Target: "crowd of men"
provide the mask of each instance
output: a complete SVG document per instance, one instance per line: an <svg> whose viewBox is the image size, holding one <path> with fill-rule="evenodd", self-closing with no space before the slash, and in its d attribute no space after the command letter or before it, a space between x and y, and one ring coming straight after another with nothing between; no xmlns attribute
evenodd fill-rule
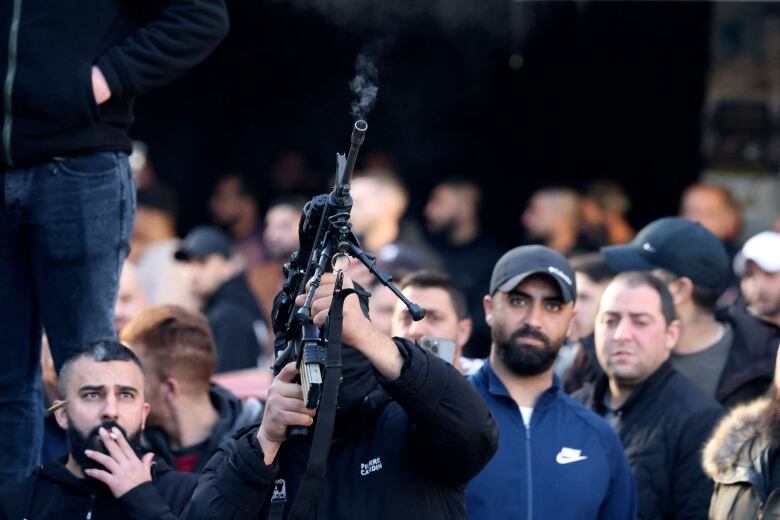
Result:
<svg viewBox="0 0 780 520"><path fill-rule="evenodd" d="M207 204L212 221L178 236L176 193L156 179L150 162L129 161L133 97L172 79L205 58L228 32L228 14L223 0L171 0L151 12L139 4L83 0L75 3L8 3L8 25L0 173L0 324L0 519L427 519L739 519L780 517L780 229L762 231L741 243L741 208L722 186L695 183L681 195L680 214L652 221L635 233L627 216L631 200L615 182L595 181L582 193L563 186L538 190L518 217L525 243L506 249L480 228L481 189L473 179L444 179L429 194L422 227L407 217L409 197L391 159L370 155L352 181L352 230L380 269L393 275L404 295L428 311L421 321L359 262L314 284L311 309L315 326L341 328L339 354L327 361L339 384L332 416L307 408L293 361L271 377L274 337L270 324L284 264L299 247L299 220L317 183L296 153L282 156L271 174L274 198L254 192L248 178L233 172L219 179ZM333 438L321 449L310 427L330 423ZM328 461L318 469L307 464L324 452Z"/></svg>
<svg viewBox="0 0 780 520"><path fill-rule="evenodd" d="M777 513L780 482L780 380L775 369L780 336L780 232L764 230L738 247L735 233L718 236L693 217L665 217L645 225L628 242L610 242L631 228L613 216L618 232L581 215L588 196L562 189L544 190L532 196L522 218L530 243L504 251L479 229L479 186L462 178L443 182L431 192L421 227L403 221L407 197L398 177L384 169L360 172L354 179L354 229L382 268L393 274L403 295L428 310L424 319L415 322L408 308L357 262L348 269L344 285L358 291L345 299L343 315L343 373L327 469L311 508L326 518L596 518L756 518ZM263 392L238 396L215 381L215 374L250 373L270 379L270 309L282 283L281 266L298 247L298 225L306 199L286 196L271 203L262 220L256 204L234 202L252 196L233 173L218 182L211 203L213 223L195 228L182 239L175 238L176 196L159 184L138 190L139 222L131 239L138 249L123 265L115 307L115 337L89 342L73 350L59 370L44 362L47 413L42 465L1 487L0 518L101 517L120 515L130 518L287 518L303 481L311 438L286 436L289 426L312 426L316 414L304 406L295 366L287 365ZM315 323L325 325L336 278L328 273L314 295ZM680 215L703 203L690 197L723 192L723 188L697 184L684 192ZM393 210L385 212L371 206L374 198ZM709 209L711 221L733 221ZM594 190L616 197L616 186ZM228 221L249 233L235 235ZM489 339L475 335L478 321Z"/></svg>

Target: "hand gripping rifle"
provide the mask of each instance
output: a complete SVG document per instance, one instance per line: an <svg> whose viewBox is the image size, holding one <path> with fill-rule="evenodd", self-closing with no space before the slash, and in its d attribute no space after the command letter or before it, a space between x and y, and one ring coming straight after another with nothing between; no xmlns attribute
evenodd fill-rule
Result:
<svg viewBox="0 0 780 520"><path fill-rule="evenodd" d="M334 423L336 398L341 371L341 315L344 298L355 291L341 288L344 270L348 267L350 255L360 261L407 306L414 320L419 322L424 316L426 311L408 300L391 281L393 277L375 268L375 257L364 252L351 230L350 215L352 200L350 195L351 179L359 149L365 138L368 123L359 119L354 125L348 155L338 154L335 186L330 193L316 196L306 204L299 225L299 249L284 267L285 282L275 301L273 317L276 359L272 369L276 376L286 364L294 361L299 369L304 401L308 409L319 409L306 472L289 518L304 518L316 497L319 481L323 476ZM311 309L314 293L320 284L322 275L330 269L338 273L336 287L328 321L321 331L313 322ZM289 427L287 436L308 435L308 427ZM309 280L310 284L303 306L296 307L295 299L305 292Z"/></svg>

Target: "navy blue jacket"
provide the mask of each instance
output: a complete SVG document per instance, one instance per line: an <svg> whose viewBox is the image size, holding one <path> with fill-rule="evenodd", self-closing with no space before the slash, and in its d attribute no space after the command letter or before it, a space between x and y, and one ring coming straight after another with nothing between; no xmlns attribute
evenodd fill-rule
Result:
<svg viewBox="0 0 780 520"><path fill-rule="evenodd" d="M485 364L470 380L481 394L498 423L501 434L497 453L485 469L469 483L466 494L468 515L471 520L520 518L529 519L607 519L624 520L637 518L637 489L618 436L605 421L557 388L557 381L537 399L529 426L525 427L519 408L489 364Z"/></svg>

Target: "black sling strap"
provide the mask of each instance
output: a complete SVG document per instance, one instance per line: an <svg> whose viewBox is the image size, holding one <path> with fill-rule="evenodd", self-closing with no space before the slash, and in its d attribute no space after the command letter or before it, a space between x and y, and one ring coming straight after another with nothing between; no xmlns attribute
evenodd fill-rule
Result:
<svg viewBox="0 0 780 520"><path fill-rule="evenodd" d="M317 498L321 481L324 475L335 423L336 403L342 370L341 355L341 342L344 299L351 294L356 293L355 289L341 289L333 298L329 313L329 319L327 345L327 361L323 387L323 393L320 404L307 466L289 516L287 520L305 520Z"/></svg>

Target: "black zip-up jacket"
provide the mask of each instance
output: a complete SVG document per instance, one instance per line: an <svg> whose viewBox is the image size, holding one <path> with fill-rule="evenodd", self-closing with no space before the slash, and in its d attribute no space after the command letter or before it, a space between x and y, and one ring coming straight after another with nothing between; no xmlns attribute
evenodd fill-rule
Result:
<svg viewBox="0 0 780 520"><path fill-rule="evenodd" d="M4 0L0 5L0 77L2 81L0 168L26 167L46 162L54 157L102 151L130 150L131 146L126 130L132 122L132 104L135 96L172 80L205 58L228 31L228 18L224 0L70 0L66 1ZM111 99L97 107L93 94L90 69L94 64L101 70L111 91Z"/></svg>
<svg viewBox="0 0 780 520"><path fill-rule="evenodd" d="M701 454L705 443L722 415L723 410L717 402L703 393L686 378L675 370L668 360L634 390L627 400L615 413L615 428L621 438L629 464L636 478L639 500L639 519L646 520L688 519L695 520L706 518L713 485L705 475L701 466ZM586 386L573 396L603 417L607 413L604 397L608 388L607 376L603 376L595 384Z"/></svg>
<svg viewBox="0 0 780 520"><path fill-rule="evenodd" d="M400 378L391 382L378 375L380 386L365 398L360 415L334 439L316 503L310 516L319 520L373 519L408 520L467 519L464 497L465 484L485 466L497 449L498 437L497 425L479 394L454 368L410 342L395 339L405 359ZM288 502L283 510L285 519L289 512L307 461L310 446L306 440L284 442L272 466L265 466L255 429L223 445L207 466L193 498L191 518L250 519L255 520L268 518L271 493L276 479L286 480Z"/></svg>
<svg viewBox="0 0 780 520"><path fill-rule="evenodd" d="M163 461L156 459L152 469L152 481L137 486L118 499L114 498L106 486L96 485L89 479L78 479L60 462L39 466L32 475L21 481L5 484L0 490L0 519L5 520L173 520L185 514L193 491L197 483L197 475L176 472Z"/></svg>
<svg viewBox="0 0 780 520"><path fill-rule="evenodd" d="M252 398L241 400L221 386L211 383L209 391L209 398L218 415L209 437L198 452L198 459L191 472L197 473L201 472L210 458L216 451L221 443L231 438L233 434L242 429L260 422L264 405L256 399ZM170 464L175 465L176 454L171 450L169 437L159 428L147 428L144 433L144 438L150 450Z"/></svg>
<svg viewBox="0 0 780 520"><path fill-rule="evenodd" d="M736 405L746 403L764 395L772 383L777 352L780 341L780 327L760 319L749 312L743 299L741 297L733 304L718 313L718 318L731 324L734 336L727 360L718 385L716 399L727 408L732 408Z"/></svg>

